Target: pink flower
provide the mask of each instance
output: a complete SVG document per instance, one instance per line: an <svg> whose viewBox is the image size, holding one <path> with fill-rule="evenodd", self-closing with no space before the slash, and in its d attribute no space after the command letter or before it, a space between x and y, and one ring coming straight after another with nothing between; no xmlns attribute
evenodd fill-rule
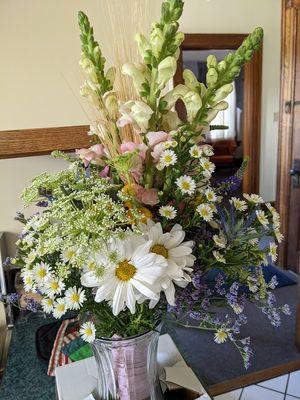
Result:
<svg viewBox="0 0 300 400"><path fill-rule="evenodd" d="M96 144L87 149L86 148L78 149L77 148L76 153L83 162L86 168L90 163L100 165L104 163L103 158L106 155L104 146L101 144Z"/></svg>
<svg viewBox="0 0 300 400"><path fill-rule="evenodd" d="M134 185L134 189L136 196L137 200L141 203L152 206L158 204L159 202L158 194L158 190L153 188L149 189L146 189L142 186L138 185Z"/></svg>
<svg viewBox="0 0 300 400"><path fill-rule="evenodd" d="M147 148L145 144L139 144L132 142L127 142L122 144L121 143L120 149L122 154L124 154L128 152L133 152L138 149L139 150L139 155L144 161L146 157L146 152Z"/></svg>
<svg viewBox="0 0 300 400"><path fill-rule="evenodd" d="M158 131L160 132L149 132L147 133L147 137L149 145L153 150L151 154L151 155L157 163L163 150L165 150L165 142L171 140L171 135L163 131Z"/></svg>
<svg viewBox="0 0 300 400"><path fill-rule="evenodd" d="M109 167L110 166L106 165L103 170L99 173L99 176L102 178L107 178L109 173Z"/></svg>

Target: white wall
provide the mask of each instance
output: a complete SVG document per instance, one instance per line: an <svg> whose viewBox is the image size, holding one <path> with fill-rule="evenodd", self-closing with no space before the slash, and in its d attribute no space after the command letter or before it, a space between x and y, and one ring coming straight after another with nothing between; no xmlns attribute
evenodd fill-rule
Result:
<svg viewBox="0 0 300 400"><path fill-rule="evenodd" d="M77 94L82 78L78 65L80 50L77 23L77 11L81 9L87 13L95 27L96 35L108 60L112 58L112 45L108 31L105 27L105 19L101 10L104 0L0 0L0 130L18 129L86 124L87 118L80 104L80 98ZM276 159L277 155L277 123L273 121L273 114L278 111L279 97L280 41L280 0L186 0L181 28L183 32L198 33L247 33L257 26L261 26L265 29L263 71L262 124L260 191L266 200L275 200ZM13 220L16 211L22 209L18 196L23 187L36 175L44 171L53 171L63 168L64 163L46 156L0 160L0 181L1 185L0 208L0 230L9 232L9 248L12 253L14 237L20 226ZM151 14L157 14L160 0L151 0Z"/></svg>

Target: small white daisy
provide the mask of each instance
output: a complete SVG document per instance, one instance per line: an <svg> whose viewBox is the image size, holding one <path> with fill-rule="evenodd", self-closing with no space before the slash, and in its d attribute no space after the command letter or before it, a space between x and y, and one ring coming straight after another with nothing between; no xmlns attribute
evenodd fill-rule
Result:
<svg viewBox="0 0 300 400"><path fill-rule="evenodd" d="M202 155L203 155L207 157L213 156L214 154L213 147L207 144L205 145L204 145L200 147Z"/></svg>
<svg viewBox="0 0 300 400"><path fill-rule="evenodd" d="M89 343L92 343L95 339L96 334L96 330L94 325L93 322L89 321L81 325L79 332L83 340Z"/></svg>
<svg viewBox="0 0 300 400"><path fill-rule="evenodd" d="M232 197L229 201L234 207L237 211L243 211L247 210L248 207L247 206L246 201L238 199L237 197Z"/></svg>
<svg viewBox="0 0 300 400"><path fill-rule="evenodd" d="M265 227L267 227L269 223L268 219L264 211L260 210L257 210L256 213L258 221Z"/></svg>
<svg viewBox="0 0 300 400"><path fill-rule="evenodd" d="M215 202L217 201L217 197L213 189L209 188L208 187L205 191L205 195L207 200L211 202Z"/></svg>
<svg viewBox="0 0 300 400"><path fill-rule="evenodd" d="M76 247L72 247L63 251L60 257L61 259L64 263L69 263L67 262L73 263L75 260L77 252L77 248Z"/></svg>
<svg viewBox="0 0 300 400"><path fill-rule="evenodd" d="M160 163L163 167L167 167L175 164L177 160L177 157L174 151L172 150L166 150L162 152L159 161L159 165Z"/></svg>
<svg viewBox="0 0 300 400"><path fill-rule="evenodd" d="M213 235L213 239L217 246L221 248L225 248L227 243L226 237L221 233L219 234L221 235Z"/></svg>
<svg viewBox="0 0 300 400"><path fill-rule="evenodd" d="M213 211L210 204L204 203L197 206L196 210L204 220L208 222L212 220L213 216Z"/></svg>
<svg viewBox="0 0 300 400"><path fill-rule="evenodd" d="M255 194L249 194L251 195L244 193L243 196L245 199L252 203L257 204L263 203L264 201L259 195Z"/></svg>
<svg viewBox="0 0 300 400"><path fill-rule="evenodd" d="M67 309L66 299L62 298L57 298L53 306L53 314L54 318L58 319L64 315L66 313Z"/></svg>
<svg viewBox="0 0 300 400"><path fill-rule="evenodd" d="M270 247L269 254L270 255L273 262L276 262L277 258L277 248L278 246L274 243L270 243Z"/></svg>
<svg viewBox="0 0 300 400"><path fill-rule="evenodd" d="M221 253L217 251L213 251L213 254L215 258L218 262L220 262L224 264L226 264L226 261L224 257Z"/></svg>
<svg viewBox="0 0 300 400"><path fill-rule="evenodd" d="M215 333L214 337L214 341L218 344L221 344L225 342L226 342L226 341L228 337L228 335L226 331L221 329L220 329Z"/></svg>
<svg viewBox="0 0 300 400"><path fill-rule="evenodd" d="M24 274L23 272L22 274L22 278L24 286L24 288L26 292L35 291L35 285L33 277L33 271L31 270L25 270Z"/></svg>
<svg viewBox="0 0 300 400"><path fill-rule="evenodd" d="M81 288L77 289L76 287L71 287L73 288L68 288L66 292L65 291L66 301L69 309L76 310L80 309L82 305L86 299L85 293L83 289Z"/></svg>
<svg viewBox="0 0 300 400"><path fill-rule="evenodd" d="M161 206L159 210L159 214L163 217L170 220L175 218L177 214L177 212L173 206Z"/></svg>
<svg viewBox="0 0 300 400"><path fill-rule="evenodd" d="M49 313L51 313L53 311L54 301L52 298L43 298L41 302L42 307L44 312Z"/></svg>
<svg viewBox="0 0 300 400"><path fill-rule="evenodd" d="M43 262L39 263L38 263L35 265L33 270L34 276L35 281L41 283L45 283L51 276L51 267L47 264Z"/></svg>
<svg viewBox="0 0 300 400"><path fill-rule="evenodd" d="M282 242L284 237L283 235L278 228L275 228L274 231L276 238L279 244L280 243Z"/></svg>
<svg viewBox="0 0 300 400"><path fill-rule="evenodd" d="M191 195L195 192L196 186L194 179L189 176L185 175L184 175L176 179L176 184L183 194L187 194Z"/></svg>
<svg viewBox="0 0 300 400"><path fill-rule="evenodd" d="M64 290L65 286L64 282L56 278L51 278L45 282L45 292L49 297L53 297L58 294L59 294Z"/></svg>
<svg viewBox="0 0 300 400"><path fill-rule="evenodd" d="M201 156L201 151L198 145L195 145L191 147L189 151L190 155L194 158L200 158Z"/></svg>
<svg viewBox="0 0 300 400"><path fill-rule="evenodd" d="M208 173L213 173L215 169L215 164L214 164L206 158L201 158L200 160L200 164L204 170L205 171L210 172Z"/></svg>

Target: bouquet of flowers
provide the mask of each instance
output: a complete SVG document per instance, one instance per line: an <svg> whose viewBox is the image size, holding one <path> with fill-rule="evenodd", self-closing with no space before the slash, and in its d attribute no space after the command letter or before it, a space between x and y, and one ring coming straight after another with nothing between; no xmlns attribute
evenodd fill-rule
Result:
<svg viewBox="0 0 300 400"><path fill-rule="evenodd" d="M219 63L213 55L207 58L206 84L200 83L190 69L183 72L184 84L171 87L184 34L178 31L178 22L183 10L183 0L163 0L160 22L153 23L149 39L140 33L135 36L141 60L125 64L120 72L113 67L106 69L105 61L88 18L83 12L79 12L82 49L80 64L86 77L81 92L93 108L95 118L90 130L91 147L76 151L76 157L54 151L54 157L62 157L70 163L69 168L54 174L45 173L35 178L22 195L24 205L37 204L41 211L30 217L18 216L24 226L18 245L17 255L11 262L22 266L22 276L26 291L41 294L41 308L58 319L72 310L85 318L79 333L90 343L96 338L130 337L155 329L160 321L168 318L177 324L212 331L216 344L231 340L240 352L247 368L251 354L249 339L239 338L240 327L247 321L243 312L246 299L255 303L275 327L280 324L280 313L289 314L288 305L276 306L273 291L277 279L265 282L262 266L276 260L276 243L282 240L279 215L273 207L256 194L244 194L242 199L233 194L239 186L248 161L229 179L215 181L211 178L216 166L210 161L214 149L205 142L206 133L217 128L211 124L218 113L228 107L225 99L233 89L232 83L260 45L263 33L261 28L256 28L234 54L230 53ZM118 84L123 75L129 77L135 91L134 99L119 98ZM186 118L181 121L174 106L179 99L185 104ZM215 315L216 305L229 309L223 319ZM274 238L265 248L259 241L265 236Z"/></svg>

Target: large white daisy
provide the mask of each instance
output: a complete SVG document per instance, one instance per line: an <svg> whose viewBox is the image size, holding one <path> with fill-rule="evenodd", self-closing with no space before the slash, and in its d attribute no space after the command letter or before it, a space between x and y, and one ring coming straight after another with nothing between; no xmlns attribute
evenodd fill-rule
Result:
<svg viewBox="0 0 300 400"><path fill-rule="evenodd" d="M156 283L160 285L160 290L164 291L169 304L174 305L175 299L175 288L174 283L184 288L191 280L190 274L196 258L192 254L192 249L194 245L194 241L189 241L183 242L185 237L185 233L179 224L174 225L170 232L163 232L161 224L148 220L147 225L143 224L141 228L146 238L152 241L150 252L163 256L167 263L167 267L163 277Z"/></svg>
<svg viewBox="0 0 300 400"><path fill-rule="evenodd" d="M88 287L98 287L95 297L95 302L100 302L104 300L111 302L113 314L116 315L126 307L133 313L135 313L136 301L142 296L146 299L156 299L160 296L157 290L156 281L162 276L167 264L164 258L150 251L153 244L151 241L146 241L141 237L132 237L131 239L123 241L119 240L112 240L108 245L107 250L98 255L98 260L102 261L95 270L83 274L81 281L82 285Z"/></svg>

